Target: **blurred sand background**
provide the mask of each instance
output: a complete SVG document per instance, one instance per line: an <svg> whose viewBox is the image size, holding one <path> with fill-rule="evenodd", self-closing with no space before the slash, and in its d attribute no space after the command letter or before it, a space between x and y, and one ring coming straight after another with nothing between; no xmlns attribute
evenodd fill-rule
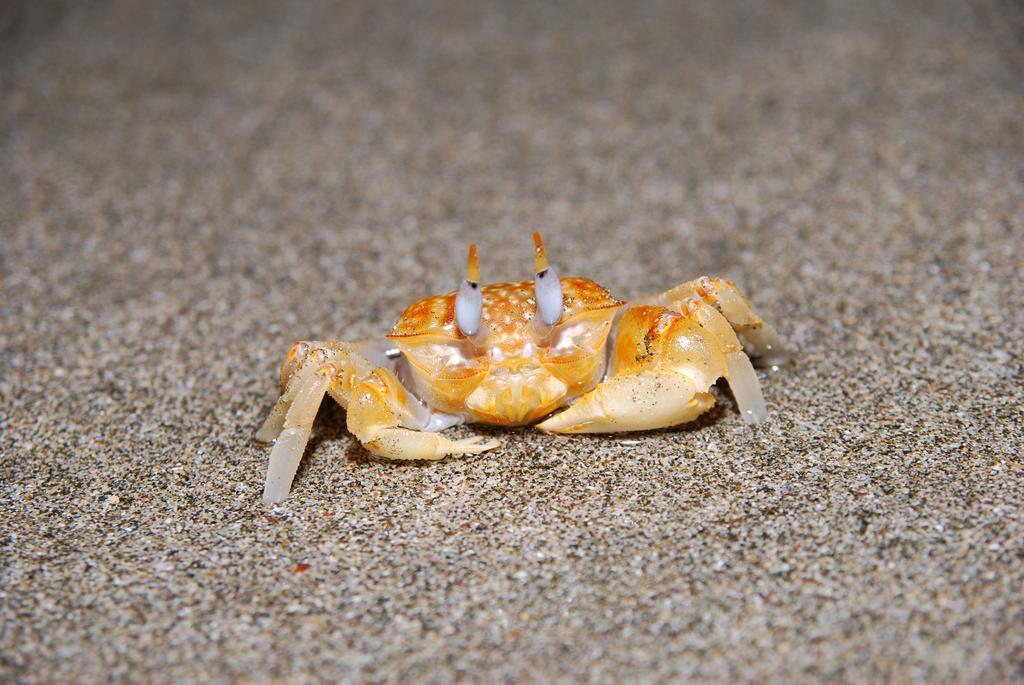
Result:
<svg viewBox="0 0 1024 685"><path fill-rule="evenodd" d="M686 3L135 3L12 3L0 10L0 677L4 682L808 682L1009 682L1024 679L1024 377L1024 113L1020 4L1006 3ZM251 439L277 392L277 365L293 340L378 335L415 298L455 287L468 241L478 241L487 280L529 278L531 229L542 228L562 274L593 277L624 298L709 273L734 278L798 351L793 366L761 376L771 417L755 430L743 425L724 386L716 409L693 426L641 435L560 439L524 430L456 429L500 436L502 450L428 465L374 461L345 431L343 411L325 407L288 502L271 508L259 500L269 449Z"/></svg>

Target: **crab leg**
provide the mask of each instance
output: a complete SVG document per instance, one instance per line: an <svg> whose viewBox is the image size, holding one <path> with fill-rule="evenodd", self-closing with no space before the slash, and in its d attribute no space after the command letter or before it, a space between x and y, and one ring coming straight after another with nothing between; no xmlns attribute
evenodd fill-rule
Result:
<svg viewBox="0 0 1024 685"><path fill-rule="evenodd" d="M692 299L680 304L681 313L696 320L700 325L716 342L720 351L724 354L727 368L724 375L735 398L742 418L747 424L756 424L768 416L760 385L753 367L728 319L714 307L704 300Z"/></svg>
<svg viewBox="0 0 1024 685"><path fill-rule="evenodd" d="M328 387L328 392L343 407L347 407L349 395L355 379L379 366L392 369L396 368L396 361L388 354L392 346L387 340L370 338L351 342L327 341L301 341L294 344L281 364L281 380L282 394L256 434L256 439L263 442L273 442L283 430L287 414L299 391L312 377L317 368L328 362L340 363L344 371L341 385Z"/></svg>
<svg viewBox="0 0 1024 685"><path fill-rule="evenodd" d="M541 423L537 428L551 432L610 432L642 430L672 426L692 420L714 405L714 398L707 392L719 377L728 380L743 418L748 423L757 423L765 417L766 411L758 380L737 336L726 317L704 300L691 299L677 304L675 311L659 306L642 305L628 309L619 322L612 362L612 375L566 410Z"/></svg>
<svg viewBox="0 0 1024 685"><path fill-rule="evenodd" d="M333 361L318 363L322 357L311 354L286 381L285 391L260 431L260 437L277 434L269 462L263 497L265 502L279 502L286 498L309 439L315 418L324 396L328 394L348 410L347 420L349 429L373 454L394 459L439 459L448 455L480 452L500 446L498 441L475 438L453 441L435 432L420 432L426 428L443 428L461 421L461 417L433 413L406 391L392 370L383 366L373 367L371 362L385 359L371 343L335 343L328 352Z"/></svg>
<svg viewBox="0 0 1024 685"><path fill-rule="evenodd" d="M256 439L262 442L273 442L280 434L284 427L286 416L299 390L312 376L318 367L326 362L348 357L346 346L340 343L313 341L304 341L293 344L281 365L281 378L282 394L256 434ZM347 404L347 396L336 398L343 407Z"/></svg>
<svg viewBox="0 0 1024 685"><path fill-rule="evenodd" d="M478 453L498 447L500 443L494 439L485 441L480 437L452 441L436 432L420 430L432 424L430 412L407 392L393 372L384 368L377 368L361 379L353 389L348 409L347 420L348 428L371 453L391 459L416 460L433 460L456 454Z"/></svg>
<svg viewBox="0 0 1024 685"><path fill-rule="evenodd" d="M385 352L386 342L371 339L352 343L334 342L299 342L293 346L282 364L281 374L283 393L257 433L257 439L266 442L276 441L270 457L263 498L269 502L283 500L287 495L310 434L313 423L324 396L328 394L343 407L347 407L355 379L382 363L389 363Z"/></svg>
<svg viewBox="0 0 1024 685"><path fill-rule="evenodd" d="M329 391L336 397L341 396L342 365L328 362L293 380L302 382L291 402L270 456L263 496L265 502L278 502L286 498L309 438L316 415L325 394Z"/></svg>
<svg viewBox="0 0 1024 685"><path fill-rule="evenodd" d="M758 363L763 366L775 366L785 363L790 357L785 345L773 326L759 317L733 282L727 279L704 277L682 284L660 294L644 299L644 301L679 311L682 303L692 299L699 299L710 304L723 314L734 329L745 340Z"/></svg>

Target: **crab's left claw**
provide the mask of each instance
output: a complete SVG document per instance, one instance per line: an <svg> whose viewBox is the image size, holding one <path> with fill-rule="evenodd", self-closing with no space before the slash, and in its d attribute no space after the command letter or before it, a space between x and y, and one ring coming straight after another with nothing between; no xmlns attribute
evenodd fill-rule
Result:
<svg viewBox="0 0 1024 685"><path fill-rule="evenodd" d="M434 431L424 430L423 422L415 416L420 408L417 401L408 394L394 373L387 369L377 368L359 381L354 388L348 406L347 427L371 453L390 459L411 460L438 460L450 455L473 454L500 447L498 440L475 437L459 440L452 440Z"/></svg>

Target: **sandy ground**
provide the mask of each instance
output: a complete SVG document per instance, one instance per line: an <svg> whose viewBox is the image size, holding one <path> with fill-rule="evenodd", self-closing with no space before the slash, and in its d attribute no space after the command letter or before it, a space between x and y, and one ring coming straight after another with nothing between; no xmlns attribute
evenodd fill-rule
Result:
<svg viewBox="0 0 1024 685"><path fill-rule="evenodd" d="M924 3L867 11L862 3L760 5L741 10L710 2L642 5L301 5L126 2L10 5L0 13L0 325L0 679L9 682L729 682L1009 682L1024 679L1024 378L1024 108L1016 40L998 6ZM325 407L288 502L269 508L259 499L269 450L251 438L275 397L277 365L293 340L381 334L414 298L455 287L467 242L478 241L487 280L530 277L530 230L541 227L563 274L593 277L624 298L712 272L735 279L799 352L794 365L761 375L771 418L753 430L743 424L724 385L715 411L688 427L623 437L554 438L523 429L458 428L502 439L501 450L429 465L375 461L345 432L343 410Z"/></svg>

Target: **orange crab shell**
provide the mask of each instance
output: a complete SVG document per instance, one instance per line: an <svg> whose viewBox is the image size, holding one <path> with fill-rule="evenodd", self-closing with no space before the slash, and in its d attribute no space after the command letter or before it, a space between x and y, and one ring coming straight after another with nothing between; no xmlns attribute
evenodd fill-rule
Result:
<svg viewBox="0 0 1024 685"><path fill-rule="evenodd" d="M491 284L482 287L483 303L482 324L499 343L529 331L526 325L531 322L536 310L533 281ZM423 335L436 335L454 339L465 339L465 335L458 329L455 318L455 291L425 298L409 306L398 319L387 337L395 340ZM611 296L607 290L592 280L579 278L562 278L561 282L563 291L563 322L582 312L619 307L626 303Z"/></svg>
<svg viewBox="0 0 1024 685"><path fill-rule="evenodd" d="M533 281L483 285L481 332L471 340L457 328L455 309L455 292L421 299L406 309L387 336L397 344L409 361L417 380L417 389L430 405L447 412L472 412L479 421L507 424L528 423L553 410L566 396L577 396L595 385L604 369L604 348L614 315L625 302L612 297L605 288L588 279L562 278L563 310L560 322L552 327L548 337L552 345L538 344L533 320L536 309ZM467 403L467 399L478 387L491 388L490 373L523 374L525 389L516 392L519 400L487 402L484 410L478 394ZM568 345L556 345L564 333Z"/></svg>

